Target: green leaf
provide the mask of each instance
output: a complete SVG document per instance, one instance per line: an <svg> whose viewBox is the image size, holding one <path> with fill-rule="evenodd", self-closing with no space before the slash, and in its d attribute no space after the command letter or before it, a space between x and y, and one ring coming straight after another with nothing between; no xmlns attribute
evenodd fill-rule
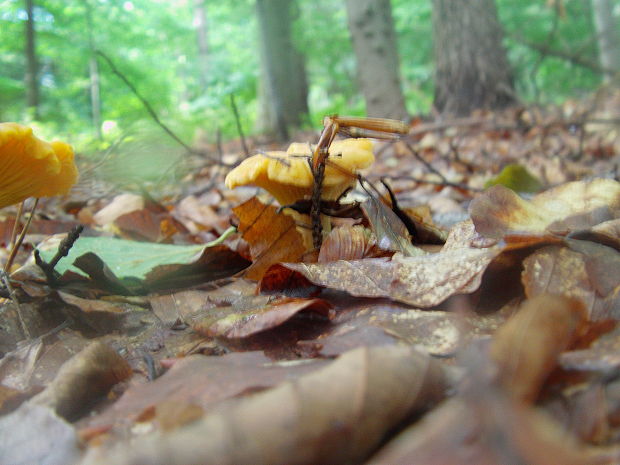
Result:
<svg viewBox="0 0 620 465"><path fill-rule="evenodd" d="M540 191L543 187L542 182L528 171L525 167L517 164L509 164L496 176L487 181L484 187L487 188L497 185L502 185L517 192L521 192L534 193Z"/></svg>
<svg viewBox="0 0 620 465"><path fill-rule="evenodd" d="M130 278L144 279L148 273L158 266L176 264L183 265L193 263L199 259L205 249L220 244L235 228L231 228L215 241L201 245L176 245L141 242L105 237L82 237L77 240L71 249L68 256L60 260L55 269L61 274L69 270L84 276L84 272L73 266L74 261L81 256L88 253L95 253L119 279ZM56 252L56 247L39 249L42 258L48 262L52 259Z"/></svg>

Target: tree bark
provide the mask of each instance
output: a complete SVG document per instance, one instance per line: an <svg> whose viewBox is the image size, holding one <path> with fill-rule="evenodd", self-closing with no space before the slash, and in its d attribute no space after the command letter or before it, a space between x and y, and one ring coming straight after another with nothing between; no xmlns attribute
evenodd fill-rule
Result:
<svg viewBox="0 0 620 465"><path fill-rule="evenodd" d="M366 109L368 116L401 119L405 119L407 115L399 74L399 60L393 23L390 0L347 0L346 5L349 28L357 63L357 71L359 83L366 102Z"/></svg>
<svg viewBox="0 0 620 465"><path fill-rule="evenodd" d="M208 69L209 63L208 27L206 5L206 0L194 0L194 25L196 29L196 36L198 52L198 57L199 81L204 89L206 88L207 84Z"/></svg>
<svg viewBox="0 0 620 465"><path fill-rule="evenodd" d="M89 47L91 56L89 62L90 92L91 114L91 118L93 128L98 139L102 139L101 115L100 78L95 50L94 27L92 19L92 8L88 0L83 0L85 8L88 33Z"/></svg>
<svg viewBox="0 0 620 465"><path fill-rule="evenodd" d="M306 81L303 56L294 46L291 35L292 9L295 3L291 0L256 0L256 7L260 37L261 73L260 104L261 106L259 128L263 131L274 133L281 140L288 140L288 130L301 124L303 114L307 113L307 85Z"/></svg>
<svg viewBox="0 0 620 465"><path fill-rule="evenodd" d="M479 108L492 109L501 109L516 102L511 71L502 43L503 33L498 18L494 0L433 0L433 31L435 66L435 87L434 106L440 113L464 116Z"/></svg>
<svg viewBox="0 0 620 465"><path fill-rule="evenodd" d="M610 0L591 0L593 17L594 22L597 34L597 40L599 52L599 62L604 71L605 79L607 82L611 81L620 70L620 43L613 13L613 2Z"/></svg>
<svg viewBox="0 0 620 465"><path fill-rule="evenodd" d="M26 48L25 46L26 64L25 82L26 88L26 106L34 119L38 118L39 95L38 78L38 65L36 51L36 38L34 12L34 0L25 0L25 6L27 17L25 28Z"/></svg>

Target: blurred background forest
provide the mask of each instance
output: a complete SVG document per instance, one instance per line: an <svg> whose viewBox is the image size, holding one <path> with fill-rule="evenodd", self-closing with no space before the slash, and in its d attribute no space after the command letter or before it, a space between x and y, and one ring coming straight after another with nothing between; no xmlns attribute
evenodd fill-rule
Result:
<svg viewBox="0 0 620 465"><path fill-rule="evenodd" d="M618 24L620 20L620 4L612 0L481 0L460 3L448 0L246 0L224 1L198 0L0 0L0 121L36 122L43 136L65 138L82 151L101 149L123 133L144 126L151 120L142 102L122 79L123 75L151 105L159 117L189 144L199 136L214 142L218 131L224 139L238 136L231 99L233 95L244 131L251 134L265 133L284 140L290 127L317 128L325 114L390 116L400 118L446 110L462 116L472 108L449 106L446 95L472 86L446 70L442 78L438 72L442 56L454 52L464 57L472 46L484 49L484 38L459 50L447 44L451 40L461 47L464 39L452 30L450 14L466 17L461 5L477 4L486 14L471 13L475 21L495 22L490 37L504 48L506 60L506 78L514 99L527 103L558 103L593 92L618 69ZM365 24L362 13L373 3L378 24ZM373 36L372 28L385 35L376 47L363 41ZM491 108L502 105L501 99L484 101ZM363 54L373 52L386 63L377 62ZM374 88L391 94L372 95ZM386 90L391 81L397 88Z"/></svg>

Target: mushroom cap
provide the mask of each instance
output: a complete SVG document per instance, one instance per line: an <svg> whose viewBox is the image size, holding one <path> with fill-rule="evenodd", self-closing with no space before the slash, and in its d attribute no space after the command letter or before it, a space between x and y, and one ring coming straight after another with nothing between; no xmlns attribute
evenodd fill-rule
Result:
<svg viewBox="0 0 620 465"><path fill-rule="evenodd" d="M36 137L31 128L15 123L0 123L0 208L20 202L29 197L44 197L65 194L77 180L77 169L74 163L74 156L72 148L63 142L57 141L49 143Z"/></svg>
<svg viewBox="0 0 620 465"><path fill-rule="evenodd" d="M313 176L308 162L314 148L310 144L298 143L292 143L286 152L278 151L255 155L246 159L226 176L225 184L229 188L246 185L253 185L263 188L276 198L281 205L287 205L311 196L314 182ZM329 161L325 168L321 198L325 200L335 200L347 189L357 182L355 175L358 170L366 168L373 163L372 141L368 139L345 139L331 143Z"/></svg>

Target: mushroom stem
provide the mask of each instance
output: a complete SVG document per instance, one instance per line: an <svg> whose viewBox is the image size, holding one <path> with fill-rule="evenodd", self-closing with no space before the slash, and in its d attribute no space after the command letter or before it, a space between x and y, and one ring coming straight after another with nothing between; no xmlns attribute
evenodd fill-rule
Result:
<svg viewBox="0 0 620 465"><path fill-rule="evenodd" d="M16 216L14 225L12 231L10 240L9 245L9 249L13 248L15 244L19 228L20 223L24 208L24 202L22 201L19 206L18 209Z"/></svg>
<svg viewBox="0 0 620 465"><path fill-rule="evenodd" d="M15 242L11 241L11 248L9 256L6 263L5 262L4 271L8 274L10 274L10 270L17 253L23 241L31 223L35 211L38 204L39 198L35 198L30 214L19 236ZM17 215L21 216L21 212L23 209L23 202ZM20 218L16 218L16 226L17 224Z"/></svg>

